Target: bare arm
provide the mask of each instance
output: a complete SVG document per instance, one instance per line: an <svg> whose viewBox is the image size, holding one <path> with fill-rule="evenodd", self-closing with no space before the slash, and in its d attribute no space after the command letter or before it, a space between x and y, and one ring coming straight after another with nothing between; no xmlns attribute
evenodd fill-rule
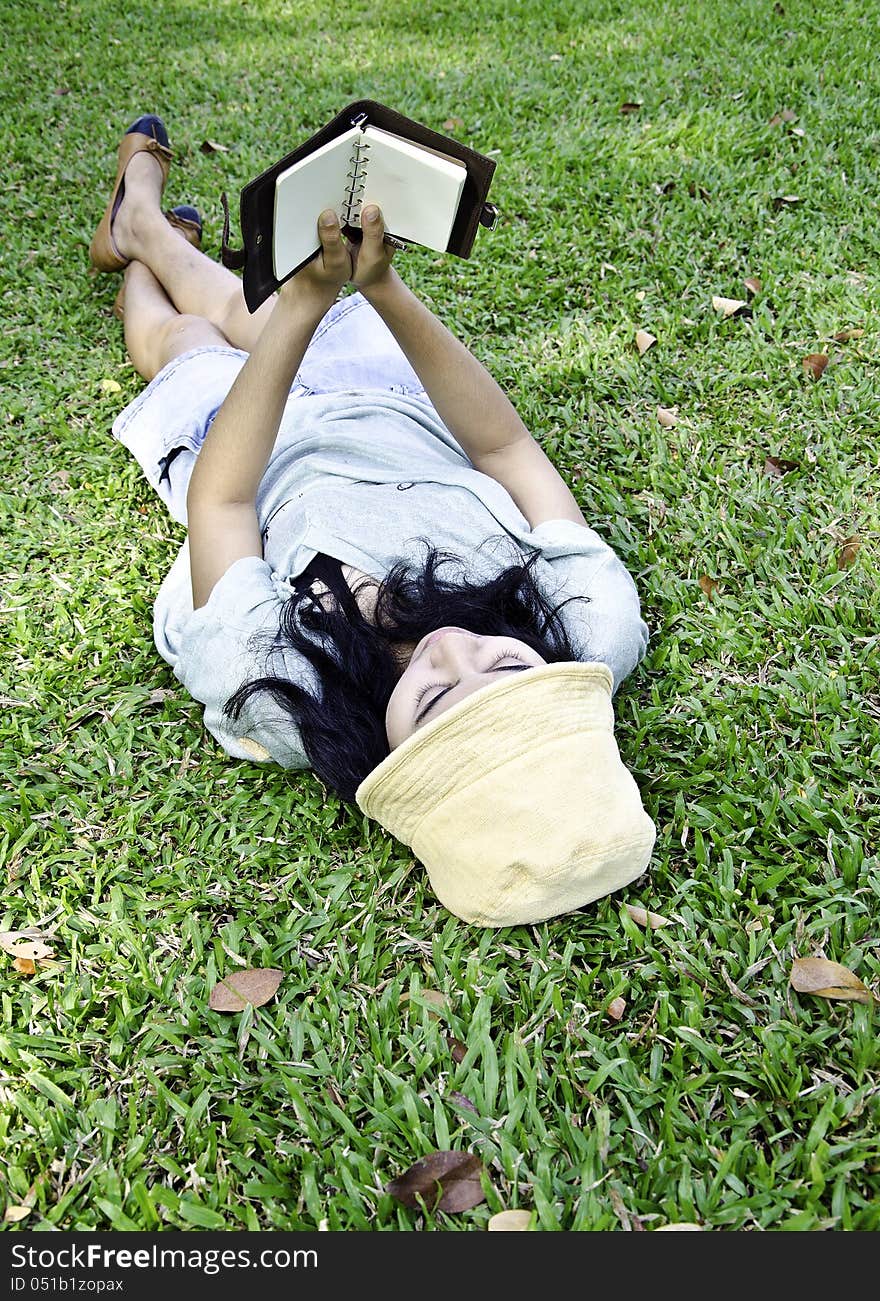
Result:
<svg viewBox="0 0 880 1301"><path fill-rule="evenodd" d="M372 224L364 212L363 242L355 255L354 282L383 319L419 377L437 413L478 470L493 477L507 489L532 527L547 519L563 518L587 524L572 493L523 423L508 398L486 369L407 287L391 266L391 252L382 243L384 228L381 218Z"/></svg>
<svg viewBox="0 0 880 1301"><path fill-rule="evenodd" d="M291 385L317 325L351 272L351 260L334 216L333 226L319 229L323 250L316 259L283 286L268 322L223 403L204 442L192 472L187 495L187 521L194 609L204 605L217 581L235 561L246 556L262 556L262 540L255 507L257 491L272 452Z"/></svg>

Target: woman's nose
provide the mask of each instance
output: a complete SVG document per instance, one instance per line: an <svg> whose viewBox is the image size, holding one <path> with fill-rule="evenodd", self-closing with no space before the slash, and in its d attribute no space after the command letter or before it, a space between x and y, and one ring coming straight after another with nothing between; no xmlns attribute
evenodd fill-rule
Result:
<svg viewBox="0 0 880 1301"><path fill-rule="evenodd" d="M432 665L439 669L453 669L463 665L469 665L479 645L479 641L474 635L463 632L449 631L430 647Z"/></svg>

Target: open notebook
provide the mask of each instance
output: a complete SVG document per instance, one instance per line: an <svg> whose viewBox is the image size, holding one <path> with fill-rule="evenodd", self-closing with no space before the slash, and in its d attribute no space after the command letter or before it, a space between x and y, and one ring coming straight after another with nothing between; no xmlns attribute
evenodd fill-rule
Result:
<svg viewBox="0 0 880 1301"><path fill-rule="evenodd" d="M499 210L486 199L496 165L494 159L375 100L358 100L348 105L310 137L249 182L241 191L239 207L243 248L235 249L229 245L230 221L226 194L221 195L225 214L221 255L224 266L243 271L243 289L248 310L253 311L318 252L317 220L322 209L336 209L348 239L360 239L360 212L365 204L376 203L383 211L387 233L405 242L468 258L479 227L495 228Z"/></svg>
<svg viewBox="0 0 880 1301"><path fill-rule="evenodd" d="M444 251L449 241L467 175L465 163L439 152L416 144L374 126L354 127L288 168L276 178L275 189L273 267L276 278L282 279L316 252L319 246L316 230L319 213L328 208L335 209L342 225L359 229L361 208L372 203L381 207L387 233L438 251Z"/></svg>

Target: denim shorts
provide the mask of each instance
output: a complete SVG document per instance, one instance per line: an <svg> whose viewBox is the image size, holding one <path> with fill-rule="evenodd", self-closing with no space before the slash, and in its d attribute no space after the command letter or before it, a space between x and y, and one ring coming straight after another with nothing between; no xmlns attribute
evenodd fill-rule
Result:
<svg viewBox="0 0 880 1301"><path fill-rule="evenodd" d="M248 355L245 351L230 346L214 345L191 350L170 361L117 417L112 426L113 436L130 451L176 521L186 524L186 492L195 459L212 422ZM377 390L425 398L425 390L390 331L360 293L355 292L337 301L321 319L289 391L292 398L343 391Z"/></svg>

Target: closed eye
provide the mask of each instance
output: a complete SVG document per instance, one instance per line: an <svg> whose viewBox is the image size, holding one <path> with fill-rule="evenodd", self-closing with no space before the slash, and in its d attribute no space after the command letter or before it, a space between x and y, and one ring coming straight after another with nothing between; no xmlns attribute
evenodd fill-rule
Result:
<svg viewBox="0 0 880 1301"><path fill-rule="evenodd" d="M442 689L416 716L414 720L414 726L418 726L439 702L446 695L458 685L457 681ZM507 671L523 671L534 666L521 662L516 664L494 666L487 671L487 675ZM417 706L431 688L431 684L422 691L417 702ZM509 658L512 656L506 655L500 658Z"/></svg>

